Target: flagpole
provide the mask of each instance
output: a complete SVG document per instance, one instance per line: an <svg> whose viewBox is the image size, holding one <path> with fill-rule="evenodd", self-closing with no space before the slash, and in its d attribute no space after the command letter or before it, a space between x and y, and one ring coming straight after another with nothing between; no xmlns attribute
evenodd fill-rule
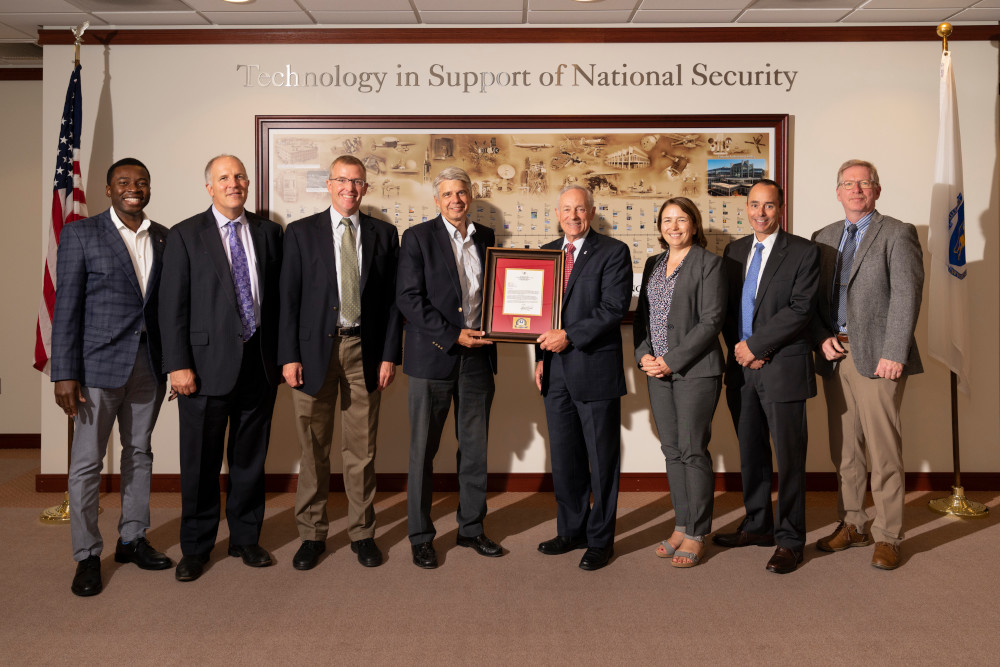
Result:
<svg viewBox="0 0 1000 667"><path fill-rule="evenodd" d="M70 506L67 489L62 503L48 508L42 511L39 517L39 521L46 524L65 524L70 522ZM75 37L74 46L74 69L80 66L80 48L84 32L89 26L89 20L71 30ZM69 471L71 463L75 424L73 417L67 417L67 486L69 481ZM103 509L98 505L98 514L103 513Z"/></svg>
<svg viewBox="0 0 1000 667"><path fill-rule="evenodd" d="M983 518L987 516L989 510L984 504L969 500L965 496L961 481L958 406L958 377L953 369L950 373L950 386L954 483L952 488L953 494L946 497L931 500L928 504L929 508L935 512L970 518ZM946 22L939 25L937 29L937 35L943 39L942 52L943 56L949 54L948 43L948 38L953 32L953 27Z"/></svg>

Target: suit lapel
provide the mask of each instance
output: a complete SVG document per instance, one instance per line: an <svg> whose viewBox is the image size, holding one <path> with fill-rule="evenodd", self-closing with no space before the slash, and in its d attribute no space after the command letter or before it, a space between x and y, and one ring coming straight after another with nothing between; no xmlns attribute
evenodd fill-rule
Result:
<svg viewBox="0 0 1000 667"><path fill-rule="evenodd" d="M151 225L150 230L150 237L153 255L153 261L147 281L147 286L152 285L156 285L162 270L162 259L165 248L166 240L165 235ZM152 290L147 290L146 297L147 302L152 294Z"/></svg>
<svg viewBox="0 0 1000 667"><path fill-rule="evenodd" d="M766 293L767 287L787 253L787 243L786 232L779 231L776 239L763 270L757 289L754 310L755 315L759 308L764 294Z"/></svg>
<svg viewBox="0 0 1000 667"><path fill-rule="evenodd" d="M238 308L231 268L223 246L220 231L211 208L203 215L202 226L199 236L211 263L223 288L223 292L231 302L234 308Z"/></svg>
<svg viewBox="0 0 1000 667"><path fill-rule="evenodd" d="M141 300L142 293L131 257L118 229L112 220L109 212L105 212L101 222L105 238L105 243L112 251L120 267L135 290Z"/></svg>
<svg viewBox="0 0 1000 667"><path fill-rule="evenodd" d="M374 226L366 216L359 214L359 226L361 237L361 274L360 291L363 293L373 260L375 241L375 233Z"/></svg>
<svg viewBox="0 0 1000 667"><path fill-rule="evenodd" d="M865 255L874 243L882 228L882 216L876 211L870 221L863 237L862 241L857 250L854 258L848 284L852 282Z"/></svg>
<svg viewBox="0 0 1000 667"><path fill-rule="evenodd" d="M575 260L568 284L564 293L564 308L567 299L573 288L577 279L592 256L599 251L600 243L600 235L591 228L580 249L578 256Z"/></svg>
<svg viewBox="0 0 1000 667"><path fill-rule="evenodd" d="M436 220L432 227L432 232L433 242L437 243L439 249L447 259L443 262L445 266L445 271L449 276L461 304L462 300L462 293L460 281L451 238L449 235L453 229L448 223L444 222L443 217L439 216Z"/></svg>
<svg viewBox="0 0 1000 667"><path fill-rule="evenodd" d="M325 268L327 277L339 301L339 285L337 279L337 268L336 248L333 233L333 215L328 210L327 214L319 216L315 221L315 226L313 231L317 245L315 249L318 253Z"/></svg>

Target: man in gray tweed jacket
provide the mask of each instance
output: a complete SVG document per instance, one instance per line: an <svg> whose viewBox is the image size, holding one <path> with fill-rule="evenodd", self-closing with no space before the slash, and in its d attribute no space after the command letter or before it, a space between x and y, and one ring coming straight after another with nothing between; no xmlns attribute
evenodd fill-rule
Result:
<svg viewBox="0 0 1000 667"><path fill-rule="evenodd" d="M845 211L845 219L820 229L812 238L820 247L820 305L813 323L817 373L823 376L828 409L831 455L838 474L838 510L840 522L832 535L817 541L819 550L837 551L876 543L871 565L882 570L899 567L904 493L900 407L907 377L923 371L914 336L924 278L921 249L915 227L879 213L874 206L881 192L876 167L867 161L849 160L839 168L836 194ZM868 516L863 506L867 479L866 450L871 460L871 489L876 509L870 535L865 530Z"/></svg>

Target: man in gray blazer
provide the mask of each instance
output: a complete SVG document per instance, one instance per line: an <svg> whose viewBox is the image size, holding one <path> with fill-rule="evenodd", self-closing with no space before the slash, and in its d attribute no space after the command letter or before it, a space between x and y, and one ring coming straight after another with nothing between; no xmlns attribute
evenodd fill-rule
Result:
<svg viewBox="0 0 1000 667"><path fill-rule="evenodd" d="M921 304L923 278L922 253L914 226L880 214L874 206L881 193L877 170L870 162L849 159L838 170L836 194L845 211L845 218L818 231L814 237L821 250L820 308L814 326L817 372L823 377L828 409L831 455L838 472L838 510L840 523L831 535L818 541L818 548L828 552L872 544L872 537L864 531L868 516L863 507L867 480L866 449L871 461L871 488L876 512L871 528L876 544L871 565L884 570L899 567L904 499L904 475L899 411L907 376L923 372L913 333Z"/></svg>
<svg viewBox="0 0 1000 667"><path fill-rule="evenodd" d="M157 294L167 229L147 218L143 211L150 199L150 175L145 165L131 157L114 163L108 170L106 194L111 200L111 208L96 216L67 225L62 232L58 250L56 295L53 319L51 376L57 405L76 422L68 480L73 555L78 564L71 591L78 596L94 596L102 591L100 564L103 543L98 526L98 499L101 468L112 428L117 418L121 437L121 514L115 560L122 563L133 562L145 570L169 569L171 560L153 548L144 535L150 524L149 503L152 463L151 436L165 392L157 314Z"/></svg>

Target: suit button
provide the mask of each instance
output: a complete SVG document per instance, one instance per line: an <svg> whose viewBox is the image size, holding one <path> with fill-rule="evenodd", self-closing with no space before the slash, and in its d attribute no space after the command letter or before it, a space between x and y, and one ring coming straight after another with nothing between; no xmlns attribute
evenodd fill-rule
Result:
<svg viewBox="0 0 1000 667"><path fill-rule="evenodd" d="M668 324L667 328L669 329L673 329L674 327L674 325L672 324Z"/></svg>
<svg viewBox="0 0 1000 667"><path fill-rule="evenodd" d="M463 312L463 311L462 307L459 307L458 310L458 312Z"/></svg>
<svg viewBox="0 0 1000 667"><path fill-rule="evenodd" d="M333 306L332 309L334 311L336 311L337 310L337 306Z"/></svg>
<svg viewBox="0 0 1000 667"><path fill-rule="evenodd" d="M331 333L327 333L328 337L332 338L333 336L333 334Z"/></svg>

